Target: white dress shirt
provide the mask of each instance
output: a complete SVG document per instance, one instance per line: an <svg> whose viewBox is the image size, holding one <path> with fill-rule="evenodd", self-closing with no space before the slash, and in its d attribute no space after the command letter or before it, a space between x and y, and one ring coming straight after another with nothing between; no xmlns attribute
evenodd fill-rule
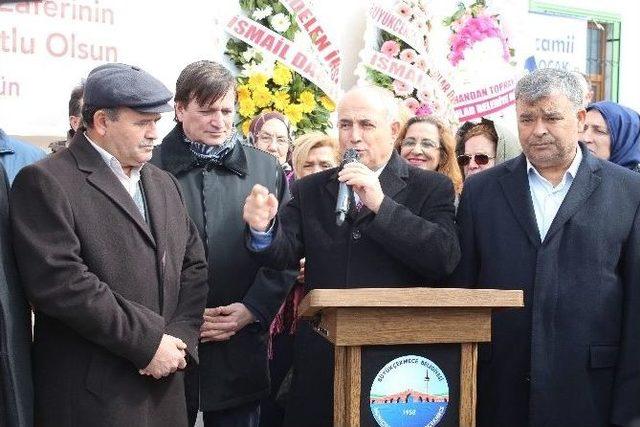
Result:
<svg viewBox="0 0 640 427"><path fill-rule="evenodd" d="M578 146L574 159L565 173L560 183L554 187L551 183L540 174L527 158L527 167L529 187L541 241L543 241L549 229L551 224L567 194L571 186L583 157L581 150Z"/></svg>
<svg viewBox="0 0 640 427"><path fill-rule="evenodd" d="M140 173L142 166L138 167L132 168L129 177L124 171L120 162L111 154L93 142L85 132L84 135L90 143L98 152L105 162L113 172L129 194L133 198L138 190L138 186L140 179Z"/></svg>

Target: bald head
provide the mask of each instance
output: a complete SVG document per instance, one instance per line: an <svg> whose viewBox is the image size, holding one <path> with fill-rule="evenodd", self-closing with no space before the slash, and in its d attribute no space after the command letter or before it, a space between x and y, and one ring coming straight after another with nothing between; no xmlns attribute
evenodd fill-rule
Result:
<svg viewBox="0 0 640 427"><path fill-rule="evenodd" d="M354 87L345 94L338 105L338 122L340 146L343 151L349 148L354 148L359 152L361 162L373 170L385 165L392 154L394 142L397 137L400 127L399 118L399 108L392 93L385 89L374 86Z"/></svg>

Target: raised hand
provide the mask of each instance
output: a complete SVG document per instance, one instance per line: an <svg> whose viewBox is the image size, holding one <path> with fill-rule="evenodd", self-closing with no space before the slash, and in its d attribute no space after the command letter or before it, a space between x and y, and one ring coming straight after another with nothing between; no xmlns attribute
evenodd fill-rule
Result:
<svg viewBox="0 0 640 427"><path fill-rule="evenodd" d="M253 230L264 232L270 227L271 223L277 212L278 208L278 200L273 194L269 193L268 189L256 183L252 189L251 193L246 197L243 214L243 218Z"/></svg>

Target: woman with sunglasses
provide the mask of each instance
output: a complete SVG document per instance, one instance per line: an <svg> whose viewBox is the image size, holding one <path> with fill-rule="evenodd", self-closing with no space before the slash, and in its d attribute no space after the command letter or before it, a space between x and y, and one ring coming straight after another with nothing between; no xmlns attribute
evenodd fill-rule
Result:
<svg viewBox="0 0 640 427"><path fill-rule="evenodd" d="M396 144L396 148L401 156L411 164L422 169L436 171L448 176L453 183L456 194L459 195L462 189L462 175L455 158L455 140L451 131L438 119L433 116L415 116L410 118L400 131Z"/></svg>
<svg viewBox="0 0 640 427"><path fill-rule="evenodd" d="M587 148L596 156L640 173L640 116L636 111L613 102L603 101L590 104L587 108L585 123L585 129L581 136L581 140L585 143Z"/></svg>
<svg viewBox="0 0 640 427"><path fill-rule="evenodd" d="M519 142L513 133L492 121L483 118L479 123L467 122L461 126L456 136L457 141L456 151L458 155L457 159L459 164L463 171L465 179L474 174L490 168L509 159L517 156L521 151Z"/></svg>

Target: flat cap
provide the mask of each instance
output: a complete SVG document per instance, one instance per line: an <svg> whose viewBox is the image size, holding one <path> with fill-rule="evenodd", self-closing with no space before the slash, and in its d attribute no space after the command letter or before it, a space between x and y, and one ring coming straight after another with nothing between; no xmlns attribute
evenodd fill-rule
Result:
<svg viewBox="0 0 640 427"><path fill-rule="evenodd" d="M128 107L143 113L159 113L173 111L173 107L167 103L172 99L172 94L163 83L145 71L137 67L119 63L108 63L97 67L90 72L85 83L83 98L84 104L96 107L112 108L123 107Z"/></svg>

